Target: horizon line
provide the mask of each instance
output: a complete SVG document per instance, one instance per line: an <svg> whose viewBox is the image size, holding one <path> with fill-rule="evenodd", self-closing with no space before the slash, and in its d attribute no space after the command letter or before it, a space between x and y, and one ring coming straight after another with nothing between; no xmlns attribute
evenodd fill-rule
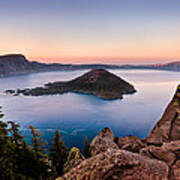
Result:
<svg viewBox="0 0 180 180"><path fill-rule="evenodd" d="M170 57L129 57L122 57L104 56L68 56L54 57L50 57L36 56L26 55L26 53L18 52L8 52L6 53L0 53L0 56L15 55L23 55L29 61L35 61L45 63L51 63L70 64L112 64L116 65L125 64L164 64L172 62L176 62L180 61L180 58ZM93 62L89 62L90 60Z"/></svg>

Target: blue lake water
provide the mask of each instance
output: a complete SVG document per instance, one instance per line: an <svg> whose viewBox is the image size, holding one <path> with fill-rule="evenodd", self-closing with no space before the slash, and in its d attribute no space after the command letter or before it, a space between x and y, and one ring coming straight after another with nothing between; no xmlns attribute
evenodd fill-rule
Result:
<svg viewBox="0 0 180 180"><path fill-rule="evenodd" d="M116 136L135 135L144 139L155 124L160 118L165 108L171 99L179 82L180 74L179 72L158 71L148 70L110 70L132 84L133 84L137 91L137 93L133 95L126 95L123 100L115 100L111 101L103 100L93 96L70 93L60 95L36 97L14 96L6 95L2 92L6 89L26 88L40 86L48 82L69 80L83 74L88 71L82 70L84 71L74 71L52 72L39 73L3 78L0 79L0 105L3 106L4 120L6 121L10 120L18 122L21 124L21 130L29 137L28 132L26 129L29 125L33 125L43 133L43 138L50 142L54 134L55 129L59 129L63 139L69 147L76 146L81 148L86 135L91 140L98 132L101 129L106 126L110 127Z"/></svg>

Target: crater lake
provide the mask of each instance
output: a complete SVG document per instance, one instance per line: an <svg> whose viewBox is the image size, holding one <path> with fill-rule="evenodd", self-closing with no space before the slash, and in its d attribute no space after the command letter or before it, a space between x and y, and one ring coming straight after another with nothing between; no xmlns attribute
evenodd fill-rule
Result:
<svg viewBox="0 0 180 180"><path fill-rule="evenodd" d="M9 77L0 78L0 95L2 110L5 115L3 119L5 121L17 121L21 126L21 130L26 137L26 141L30 142L30 133L27 129L28 125L32 125L38 129L43 135L43 137L49 144L57 128L59 130L66 145L70 147L74 146L82 148L86 135L90 141L103 127L107 126L111 128L116 136L134 135L143 138L146 136L160 118L165 108L171 99L179 83L180 72L159 71L149 70L109 70L133 85L137 91L134 95L125 95L122 100L104 100L91 95L87 95L71 93L60 95L52 95L36 97L28 96L15 96L7 95L3 92L8 89L27 88L37 87L49 82L70 80L83 74L89 70L80 70L78 71L63 71L47 72L28 74Z"/></svg>

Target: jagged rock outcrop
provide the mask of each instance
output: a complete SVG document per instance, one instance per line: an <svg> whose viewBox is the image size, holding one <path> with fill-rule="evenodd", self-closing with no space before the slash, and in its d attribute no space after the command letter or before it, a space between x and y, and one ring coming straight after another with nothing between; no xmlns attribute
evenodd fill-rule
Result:
<svg viewBox="0 0 180 180"><path fill-rule="evenodd" d="M171 165L171 169L169 177L170 180L179 180L180 178L180 160L176 160L172 166Z"/></svg>
<svg viewBox="0 0 180 180"><path fill-rule="evenodd" d="M116 137L115 141L119 148L122 149L127 150L133 152L137 152L137 154L140 150L141 149L145 147L146 145L147 144L143 143L143 141L139 138L138 137L129 135L130 136L127 136L122 138L120 137Z"/></svg>
<svg viewBox="0 0 180 180"><path fill-rule="evenodd" d="M67 161L64 166L63 168L63 172L65 173L67 172L71 169L75 167L81 163L85 158L81 153L79 149L75 147L73 147L70 151L68 156Z"/></svg>
<svg viewBox="0 0 180 180"><path fill-rule="evenodd" d="M107 133L105 136L105 133L102 137L102 134L105 130L106 132L108 131L112 132L109 128L105 128L99 132L99 135L94 138L91 144L91 155L94 156L100 153L107 151L109 149L119 149L117 145L114 141L114 139L112 139L112 136L109 136L111 135ZM110 130L107 130L108 129Z"/></svg>
<svg viewBox="0 0 180 180"><path fill-rule="evenodd" d="M91 151L92 157L83 161L78 165L73 168L62 177L58 178L58 180L70 180L68 179L80 180L87 179L92 180L96 179L97 180L104 180L109 179L114 180L123 179L121 180L139 179L143 179L141 180L148 179L167 180L169 175L169 168L166 162L156 159L150 158L140 154L120 149L116 143L116 139L110 129L106 127L99 132L99 135L94 138L91 144ZM129 144L133 143L133 138L144 147L146 146L141 141L138 137L129 136L129 137L124 138ZM130 140L128 139L130 137Z"/></svg>
<svg viewBox="0 0 180 180"><path fill-rule="evenodd" d="M156 159L164 161L169 165L172 165L176 158L176 155L172 152L168 150L161 147L153 146L148 146L148 147L141 149L140 152L141 155L146 156L153 159Z"/></svg>
<svg viewBox="0 0 180 180"><path fill-rule="evenodd" d="M165 112L160 120L155 126L148 136L147 135L146 142L149 144L153 144L160 145L164 142L168 142L176 140L180 140L180 85L179 85L173 99L168 106L165 111Z"/></svg>
<svg viewBox="0 0 180 180"><path fill-rule="evenodd" d="M99 154L82 162L82 163L63 176L62 178L58 178L57 180L68 180L72 179L77 180L117 180L121 179L125 180L140 179L144 180L146 179L167 180L168 174L168 166L164 162L147 158L138 154L122 150L121 150L110 149L105 152Z"/></svg>
<svg viewBox="0 0 180 180"><path fill-rule="evenodd" d="M176 156L180 158L180 140L176 140L178 141L172 141L169 143L163 143L163 145L161 147L166 150L170 151L176 154Z"/></svg>
<svg viewBox="0 0 180 180"><path fill-rule="evenodd" d="M175 180L179 180L180 178L180 140L176 140L178 141L172 141L169 143L163 143L162 148L169 151L174 153L176 157L176 158L170 167L169 179Z"/></svg>
<svg viewBox="0 0 180 180"><path fill-rule="evenodd" d="M103 138L108 138L113 141L114 141L114 137L115 138L113 133L111 129L107 127L103 128L99 133L99 136Z"/></svg>
<svg viewBox="0 0 180 180"><path fill-rule="evenodd" d="M169 167L169 173L168 178L171 180L179 180L180 178L180 141L172 141L169 143L163 143L163 145L159 147L157 146L152 146L152 145L145 148L142 148L140 151L140 155L146 156L153 159L157 159L166 162Z"/></svg>
<svg viewBox="0 0 180 180"><path fill-rule="evenodd" d="M144 180L180 180L180 136L179 132L180 126L179 120L180 106L180 87L179 85L174 98L168 106L163 116L145 140L142 140L137 137L133 136L129 136L122 138L118 137L114 137L112 131L107 127L100 131L98 136L94 138L91 144L92 151L91 153L92 157L83 161L78 165L68 171L63 177L59 177L58 180L67 180L71 179L76 180L111 180L129 180L133 179Z"/></svg>

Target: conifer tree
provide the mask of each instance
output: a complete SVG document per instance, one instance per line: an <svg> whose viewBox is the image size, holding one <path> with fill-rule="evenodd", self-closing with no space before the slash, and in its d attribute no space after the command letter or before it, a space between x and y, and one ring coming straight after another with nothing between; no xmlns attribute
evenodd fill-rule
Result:
<svg viewBox="0 0 180 180"><path fill-rule="evenodd" d="M62 174L63 170L63 165L65 164L67 157L68 152L67 154L68 148L63 144L65 143L61 140L61 136L58 131L59 130L56 130L55 135L55 137L53 139L51 148L49 149L50 153L49 154L49 158L51 161L52 165L55 169L56 171L56 173L59 177Z"/></svg>
<svg viewBox="0 0 180 180"><path fill-rule="evenodd" d="M44 152L43 146L45 145L44 141L41 139L42 135L42 133L38 132L36 128L31 125L27 128L31 130L32 138L32 148L37 154L40 153Z"/></svg>
<svg viewBox="0 0 180 180"><path fill-rule="evenodd" d="M8 137L8 134L7 125L8 127L7 123L6 123L2 121L0 121L0 150L2 145L3 146L7 141Z"/></svg>
<svg viewBox="0 0 180 180"><path fill-rule="evenodd" d="M3 151L1 149L3 146L4 145L5 145L8 138L7 134L8 135L7 125L8 127L7 123L4 122L0 120L0 147L0 151ZM0 112L0 119L2 119L4 115L1 110ZM0 110L2 108L0 105Z"/></svg>
<svg viewBox="0 0 180 180"><path fill-rule="evenodd" d="M8 178L10 179L12 177L13 173L12 168L14 163L12 158L13 152L14 147L12 146L11 146L8 135L8 128L7 130L8 125L7 123L0 120L0 160L1 160L0 165L0 179L4 179ZM0 110L0 119L4 116L2 112ZM1 110L1 106L0 108Z"/></svg>
<svg viewBox="0 0 180 180"><path fill-rule="evenodd" d="M47 155L44 152L46 151L43 148L45 144L43 140L41 138L42 134L37 131L37 129L32 126L29 126L28 130L29 129L31 130L32 138L32 144L31 144L33 152L34 152L33 161L34 163L33 168L34 168L36 172L35 175L37 175L36 179L41 180L41 179L45 179L46 175L47 177L49 173L48 172L49 168Z"/></svg>
<svg viewBox="0 0 180 180"><path fill-rule="evenodd" d="M11 121L7 123L2 121L0 121L0 179L5 180L26 180L24 179L33 180L33 179L40 180L48 180L52 179L49 172L47 171L51 168L48 165L48 161L47 156L43 154L42 143L40 136L40 135L35 128L31 127L30 128L33 135L33 144L32 142L33 148L32 148L24 141L24 137L21 134L19 130L19 125ZM3 115L0 110L0 118L4 117L3 116ZM10 128L8 130L8 124L10 124Z"/></svg>
<svg viewBox="0 0 180 180"><path fill-rule="evenodd" d="M23 140L23 136L21 134L19 130L20 126L21 125L14 123L16 122L11 121L7 121L9 122L7 123L11 125L11 129L10 127L9 131L11 134L11 139L14 144L18 146L20 146L21 145Z"/></svg>
<svg viewBox="0 0 180 180"><path fill-rule="evenodd" d="M83 147L83 152L82 152L85 157L87 158L91 157L91 149L88 138L86 137L85 136L84 149Z"/></svg>

